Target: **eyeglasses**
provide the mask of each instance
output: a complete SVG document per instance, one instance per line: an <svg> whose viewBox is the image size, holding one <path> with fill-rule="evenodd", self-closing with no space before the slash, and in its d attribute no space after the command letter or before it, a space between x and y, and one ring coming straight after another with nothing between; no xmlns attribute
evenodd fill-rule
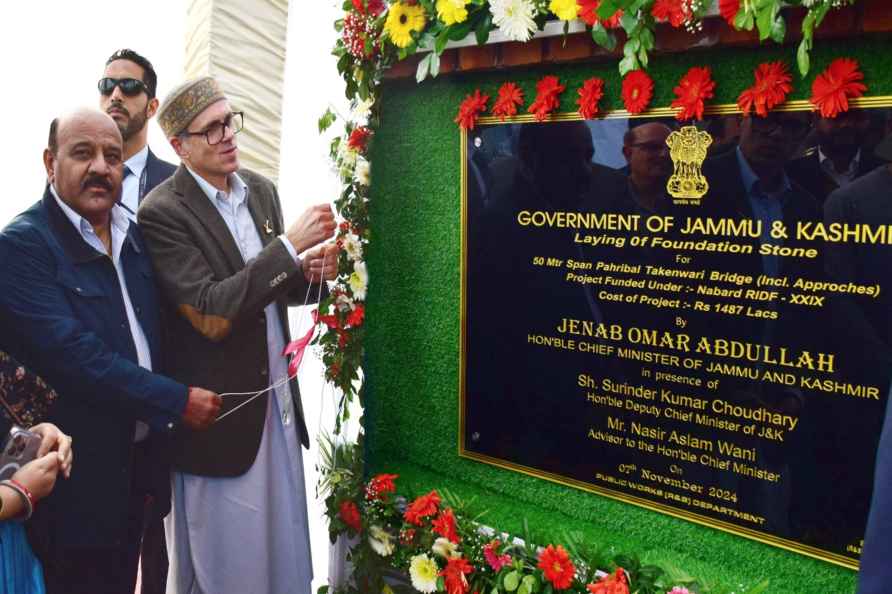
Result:
<svg viewBox="0 0 892 594"><path fill-rule="evenodd" d="M215 145L220 143L225 136L225 129L228 128L234 135L240 132L243 128L243 124L244 116L243 112L232 112L226 116L222 122L215 122L209 125L205 130L197 132L185 131L181 134L188 136L205 136L206 140L209 145Z"/></svg>
<svg viewBox="0 0 892 594"><path fill-rule="evenodd" d="M132 97L144 92L148 95L148 89L144 82L140 80L132 78L117 79L113 78L105 77L98 82L98 88L101 94L105 96L110 95L114 92L115 87L119 87L125 96Z"/></svg>

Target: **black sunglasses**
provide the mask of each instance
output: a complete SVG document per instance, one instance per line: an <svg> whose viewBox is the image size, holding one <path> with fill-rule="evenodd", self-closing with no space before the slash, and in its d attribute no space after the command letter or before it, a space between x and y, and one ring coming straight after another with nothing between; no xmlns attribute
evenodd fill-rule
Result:
<svg viewBox="0 0 892 594"><path fill-rule="evenodd" d="M113 78L105 77L98 82L98 88L101 94L106 96L112 94L116 86L120 88L122 92L125 96L132 97L144 92L148 93L148 89L144 82L138 79L130 78L117 79Z"/></svg>

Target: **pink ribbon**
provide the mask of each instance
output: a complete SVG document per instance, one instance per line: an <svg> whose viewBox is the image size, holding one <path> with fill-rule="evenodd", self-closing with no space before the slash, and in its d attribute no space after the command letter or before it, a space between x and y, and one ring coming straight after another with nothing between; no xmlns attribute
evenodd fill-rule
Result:
<svg viewBox="0 0 892 594"><path fill-rule="evenodd" d="M302 337L289 343L285 348L283 352L283 356L293 355L288 367L289 378L295 376L301 363L307 346L310 342L313 336L315 330L315 326L311 326L307 333Z"/></svg>

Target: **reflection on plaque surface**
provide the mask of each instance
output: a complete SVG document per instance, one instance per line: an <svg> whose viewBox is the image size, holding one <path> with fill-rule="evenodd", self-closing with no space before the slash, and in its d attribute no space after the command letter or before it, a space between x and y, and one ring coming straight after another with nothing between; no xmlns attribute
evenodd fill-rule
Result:
<svg viewBox="0 0 892 594"><path fill-rule="evenodd" d="M874 461L892 370L892 284L887 282L892 257L892 217L885 221L869 204L889 197L866 195L840 202L832 190L884 164L873 152L889 128L886 108L852 111L833 123L804 112L773 113L767 118L711 117L696 130L684 130L669 117L481 125L465 137L461 454L651 508L851 567L857 567L872 487ZM706 159L681 150L682 135L700 140ZM681 164L670 152L688 155Z"/></svg>

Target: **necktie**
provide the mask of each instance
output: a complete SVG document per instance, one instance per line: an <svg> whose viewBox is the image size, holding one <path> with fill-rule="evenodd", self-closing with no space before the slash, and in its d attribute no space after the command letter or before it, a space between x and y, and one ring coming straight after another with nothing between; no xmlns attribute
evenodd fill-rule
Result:
<svg viewBox="0 0 892 594"><path fill-rule="evenodd" d="M123 175L122 179L126 179L128 176L133 175L133 171L125 164L123 168Z"/></svg>

